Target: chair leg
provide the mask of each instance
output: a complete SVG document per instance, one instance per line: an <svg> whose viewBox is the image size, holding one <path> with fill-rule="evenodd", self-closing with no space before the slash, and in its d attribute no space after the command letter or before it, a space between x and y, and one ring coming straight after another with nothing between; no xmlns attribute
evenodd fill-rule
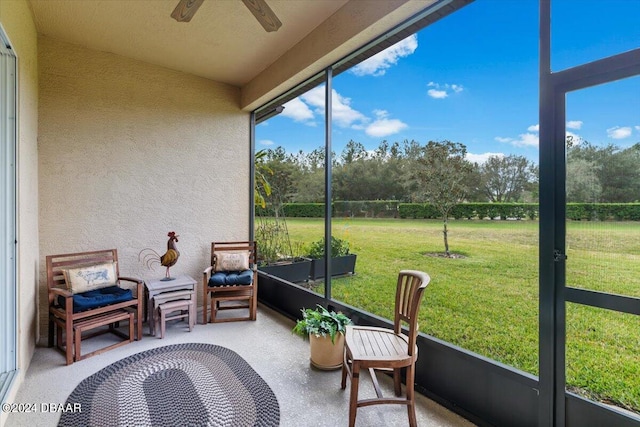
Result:
<svg viewBox="0 0 640 427"><path fill-rule="evenodd" d="M82 331L78 328L75 332L75 341L74 352L75 350L74 357L74 361L77 362L81 360L81 349ZM108 326L111 328L111 325Z"/></svg>
<svg viewBox="0 0 640 427"><path fill-rule="evenodd" d="M215 323L216 316L217 312L217 301L212 295L211 300L211 305L210 310L211 308L210 321L211 323Z"/></svg>
<svg viewBox="0 0 640 427"><path fill-rule="evenodd" d="M407 367L406 378L406 392L408 403L407 407L410 427L417 427L417 421L415 411L414 380L415 382L415 365L413 364Z"/></svg>
<svg viewBox="0 0 640 427"><path fill-rule="evenodd" d="M349 427L354 427L357 413L358 395L360 365L354 361L352 362L351 381L350 399L349 406Z"/></svg>
<svg viewBox="0 0 640 427"><path fill-rule="evenodd" d="M343 361L341 377L341 389L345 390L346 386L347 368L347 364L346 355L345 358Z"/></svg>
<svg viewBox="0 0 640 427"><path fill-rule="evenodd" d="M346 381L348 374L350 377L351 371L349 365L349 356L350 354L346 345L345 346L343 356L342 374L341 389L345 390L346 386Z"/></svg>
<svg viewBox="0 0 640 427"><path fill-rule="evenodd" d="M140 300L136 306L135 319L136 327L135 336L136 334L135 340L139 341L142 339L143 335L143 321L144 317L143 304Z"/></svg>
<svg viewBox="0 0 640 427"><path fill-rule="evenodd" d="M257 289L254 289L253 294L250 300L250 308L251 320L255 321L257 316Z"/></svg>
<svg viewBox="0 0 640 427"><path fill-rule="evenodd" d="M66 364L69 365L73 363L74 357L74 347L73 343L74 339L73 322L71 319L67 318L65 322L65 334L66 346L65 350L66 356Z"/></svg>
<svg viewBox="0 0 640 427"><path fill-rule="evenodd" d="M401 368L397 368L393 370L394 388L395 395L398 397L402 395L401 388Z"/></svg>

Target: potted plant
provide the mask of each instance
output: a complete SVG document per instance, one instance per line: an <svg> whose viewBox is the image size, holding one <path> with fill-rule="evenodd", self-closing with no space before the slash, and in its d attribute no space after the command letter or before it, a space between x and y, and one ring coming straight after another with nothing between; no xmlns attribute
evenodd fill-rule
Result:
<svg viewBox="0 0 640 427"><path fill-rule="evenodd" d="M344 348L344 334L346 330L346 326L352 323L348 317L341 313L330 311L317 304L317 309L302 309L302 319L298 320L293 330L293 332L305 338L308 338L310 342L310 360L312 365L317 368L323 370L331 370L340 368L342 364Z"/></svg>
<svg viewBox="0 0 640 427"><path fill-rule="evenodd" d="M276 216L272 218L257 217L255 232L258 246L258 270L292 283L308 282L309 278L311 266L311 260L295 254L293 249L297 249L300 253L299 245L293 245L290 241L286 224L286 219L282 216Z"/></svg>
<svg viewBox="0 0 640 427"><path fill-rule="evenodd" d="M348 241L331 236L331 273L332 277L354 274L357 255L351 254ZM325 242L324 238L312 243L307 257L312 259L311 266L310 279L313 280L324 278L325 270L325 260L324 256Z"/></svg>

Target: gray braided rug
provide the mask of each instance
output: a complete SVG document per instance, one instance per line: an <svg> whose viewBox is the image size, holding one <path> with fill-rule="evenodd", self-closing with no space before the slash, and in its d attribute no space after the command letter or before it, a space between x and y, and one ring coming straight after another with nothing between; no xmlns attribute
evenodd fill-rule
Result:
<svg viewBox="0 0 640 427"><path fill-rule="evenodd" d="M231 427L250 426L278 426L280 415L279 406L275 395L268 385L238 354L221 346L199 343L191 343L166 346L139 353L116 362L82 381L67 399L66 404L81 403L81 412L64 412L58 426L227 426Z"/></svg>

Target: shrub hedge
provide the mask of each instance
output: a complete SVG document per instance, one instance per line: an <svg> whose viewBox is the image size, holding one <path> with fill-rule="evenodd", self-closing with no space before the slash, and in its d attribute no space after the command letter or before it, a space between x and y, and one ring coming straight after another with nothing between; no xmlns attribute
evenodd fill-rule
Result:
<svg viewBox="0 0 640 427"><path fill-rule="evenodd" d="M396 218L399 216L398 209L399 201L392 200L384 201L379 201L337 201L332 204L332 216L337 217L354 217L377 218ZM284 203L282 207L283 214L287 217L325 217L325 207L324 203ZM262 207L256 206L256 215L274 216L273 206Z"/></svg>
<svg viewBox="0 0 640 427"><path fill-rule="evenodd" d="M430 219L438 219L442 216L433 205L426 203L403 203L393 200L385 201L337 201L332 204L332 217L397 218ZM537 203L462 203L455 206L450 216L456 219L536 219L539 215ZM570 220L617 220L640 221L640 203L568 203L566 209L566 217ZM284 203L283 208L283 214L287 217L324 217L324 203ZM256 207L256 215L274 216L273 209L267 205L267 208Z"/></svg>
<svg viewBox="0 0 640 427"><path fill-rule="evenodd" d="M640 203L567 203L567 218L573 220L598 220L602 221L607 220L621 220L640 221Z"/></svg>
<svg viewBox="0 0 640 427"><path fill-rule="evenodd" d="M450 216L456 219L525 219L523 218L534 219L538 217L538 204L528 203L461 203L452 209ZM410 204L399 204L399 212L401 218L414 218L437 219L441 218L441 214L436 208L429 204L420 204L412 203Z"/></svg>

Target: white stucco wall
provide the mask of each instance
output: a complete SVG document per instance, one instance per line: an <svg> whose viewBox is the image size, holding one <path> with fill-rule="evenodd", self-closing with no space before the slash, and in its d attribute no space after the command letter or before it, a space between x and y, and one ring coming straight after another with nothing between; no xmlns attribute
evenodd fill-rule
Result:
<svg viewBox="0 0 640 427"><path fill-rule="evenodd" d="M121 274L145 279L164 277L164 267L149 270L138 260L139 250L150 247L162 254L166 251L167 232L174 231L180 235L177 246L182 256L171 270L172 275L188 274L199 281L210 257L210 243L215 240L247 239L249 226L249 114L239 108L240 92L237 88L114 55L39 37L40 93L39 120L39 155L41 298L40 310L41 336L46 334L46 284L43 270L45 255L110 248L118 248Z"/></svg>
<svg viewBox="0 0 640 427"><path fill-rule="evenodd" d="M17 255L18 317L18 340L17 357L19 374L10 392L7 400L12 401L23 379L34 351L37 332L37 296L39 259L38 238L37 138L38 125L37 36L31 13L26 1L22 0L3 1L0 4L0 23L4 29L18 58L18 114L17 131L18 135L17 160L17 228L18 251ZM0 426L5 422L7 414L0 414Z"/></svg>

